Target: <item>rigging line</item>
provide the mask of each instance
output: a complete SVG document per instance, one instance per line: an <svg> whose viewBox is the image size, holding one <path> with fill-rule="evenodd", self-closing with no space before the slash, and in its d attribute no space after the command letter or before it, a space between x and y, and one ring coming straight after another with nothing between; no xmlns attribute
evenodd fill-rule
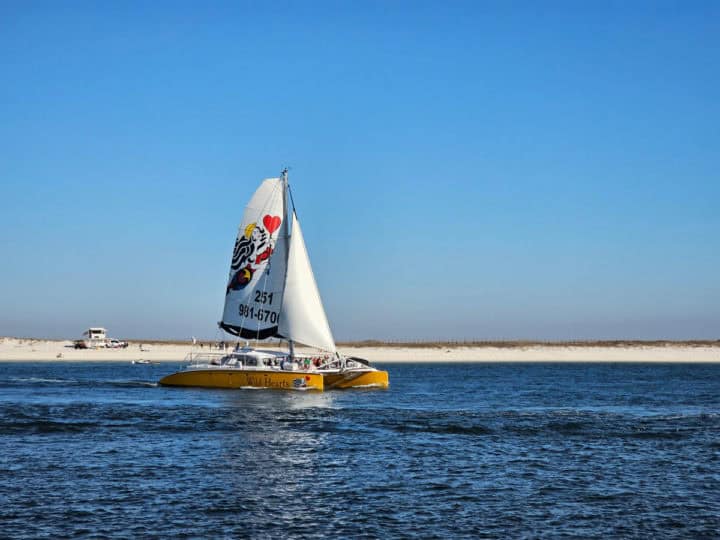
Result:
<svg viewBox="0 0 720 540"><path fill-rule="evenodd" d="M297 213L291 188L289 182L287 182L287 186L288 192L290 196L291 203L292 205L293 212L297 217Z"/></svg>
<svg viewBox="0 0 720 540"><path fill-rule="evenodd" d="M264 271L263 270L264 277L262 293L264 298L266 293L269 274L268 270L272 271L272 263L273 257L271 255L267 261ZM272 234L270 234L268 242L269 246L273 248L272 255L279 240L281 236L282 227L281 227L274 245L271 244L272 238ZM255 348L257 348L260 333L261 329L259 324L255 336ZM273 189L273 195L270 199L274 199L277 188ZM269 206L269 201L264 208L263 206L263 214L265 212L265 208ZM286 218L283 215L283 222Z"/></svg>
<svg viewBox="0 0 720 540"><path fill-rule="evenodd" d="M219 327L215 332L215 336L214 340L218 345L218 351L219 349L219 345L221 338L224 340L224 336L221 332ZM230 333L225 330L223 328L223 331L228 333ZM212 344L210 344L209 347L212 348Z"/></svg>
<svg viewBox="0 0 720 540"><path fill-rule="evenodd" d="M263 272L264 276L263 289L262 291L263 295L264 299L267 287L268 277L269 279L268 270L270 269L272 262L272 255L266 264L266 268ZM259 325L256 332L255 343L255 348L257 348L259 337L260 330ZM274 251L274 245L273 247L273 253ZM279 239L279 234L278 237Z"/></svg>

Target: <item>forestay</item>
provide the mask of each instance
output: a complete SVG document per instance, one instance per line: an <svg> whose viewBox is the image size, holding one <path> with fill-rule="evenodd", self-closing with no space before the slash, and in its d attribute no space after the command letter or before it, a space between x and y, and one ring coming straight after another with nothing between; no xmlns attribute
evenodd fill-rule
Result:
<svg viewBox="0 0 720 540"><path fill-rule="evenodd" d="M285 184L281 178L271 178L263 181L246 207L237 235L231 263L221 327L231 333L247 339L262 339L277 335L285 276L287 225L284 221L285 211Z"/></svg>
<svg viewBox="0 0 720 540"><path fill-rule="evenodd" d="M335 344L322 303L307 252L299 222L293 211L287 266L287 273L278 334L287 339L332 352L336 351Z"/></svg>

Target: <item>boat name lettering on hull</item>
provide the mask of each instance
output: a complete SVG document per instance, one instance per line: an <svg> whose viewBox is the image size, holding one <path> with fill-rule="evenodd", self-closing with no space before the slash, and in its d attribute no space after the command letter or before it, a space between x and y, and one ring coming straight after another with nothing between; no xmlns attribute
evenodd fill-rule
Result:
<svg viewBox="0 0 720 540"><path fill-rule="evenodd" d="M290 388L290 384L287 380L279 379L281 380L274 379L267 375L247 375L248 384L255 387L278 388Z"/></svg>

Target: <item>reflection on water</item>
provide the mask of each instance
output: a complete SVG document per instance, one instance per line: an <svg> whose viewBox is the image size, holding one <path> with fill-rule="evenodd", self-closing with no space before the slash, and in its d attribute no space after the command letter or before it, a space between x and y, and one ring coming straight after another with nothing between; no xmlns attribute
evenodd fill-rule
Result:
<svg viewBox="0 0 720 540"><path fill-rule="evenodd" d="M238 426L238 431L223 432L221 445L226 459L239 459L243 464L243 481L247 484L267 485L269 480L277 480L283 491L282 496L290 496L288 492L294 485L292 471L299 468L308 469L319 467L318 459L328 433L315 428L314 424L323 422L323 410L332 407L333 395L329 393L306 392L251 391L247 393L233 392L223 392L222 400L226 405L223 410L233 424Z"/></svg>

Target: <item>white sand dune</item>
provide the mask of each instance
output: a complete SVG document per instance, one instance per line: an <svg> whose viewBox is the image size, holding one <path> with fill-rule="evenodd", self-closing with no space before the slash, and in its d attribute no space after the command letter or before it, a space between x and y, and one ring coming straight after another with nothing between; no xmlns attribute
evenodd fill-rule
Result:
<svg viewBox="0 0 720 540"><path fill-rule="evenodd" d="M75 349L71 340L40 340L34 339L0 338L0 361L124 361L131 361L140 359L158 361L181 361L190 350L190 346L167 344L157 345L147 344L131 343L128 348L112 349Z"/></svg>
<svg viewBox="0 0 720 540"><path fill-rule="evenodd" d="M343 349L344 354L363 357L373 361L404 362L461 362L465 361L480 362L703 362L720 362L720 347L710 346L619 346L621 347L532 345L524 347L459 347L427 348L353 348Z"/></svg>
<svg viewBox="0 0 720 540"><path fill-rule="evenodd" d="M460 346L396 347L373 346L369 347L340 347L344 355L361 357L376 362L572 362L720 362L720 344L704 345L691 345L679 343L663 345L590 346L544 345L513 346L509 347L483 346L464 347ZM154 361L182 361L191 349L190 345L166 344L144 344L132 343L125 349L74 350L72 341L0 338L0 361L118 361L127 362L140 359ZM202 350L196 346L195 351Z"/></svg>

